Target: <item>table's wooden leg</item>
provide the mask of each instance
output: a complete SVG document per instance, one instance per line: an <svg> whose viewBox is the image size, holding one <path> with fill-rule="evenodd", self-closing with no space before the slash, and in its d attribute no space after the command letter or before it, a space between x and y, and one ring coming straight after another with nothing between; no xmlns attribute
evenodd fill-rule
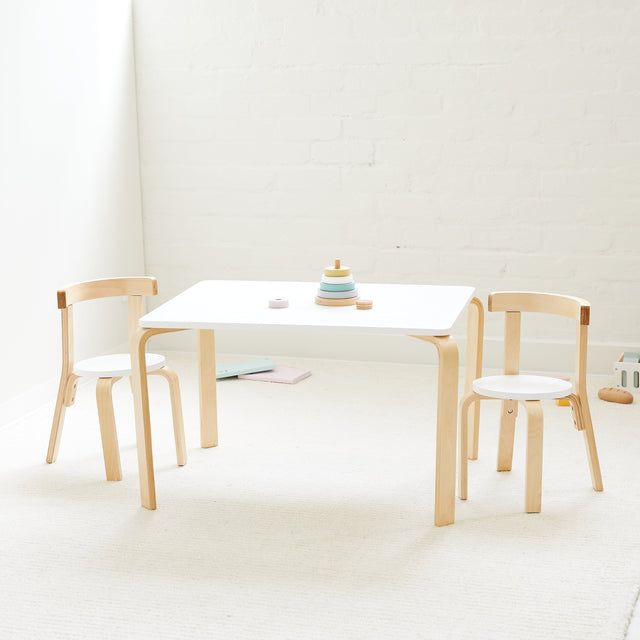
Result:
<svg viewBox="0 0 640 640"><path fill-rule="evenodd" d="M146 357L146 342L155 330L139 329L132 338L131 349L132 370L131 374L136 430L136 438L141 498L142 507L152 510L156 510L156 498L152 446L147 378Z"/></svg>
<svg viewBox="0 0 640 640"><path fill-rule="evenodd" d="M131 378L134 406L140 489L142 506L151 510L156 510L156 499L149 403L146 360L146 344L149 338L159 334L178 331L182 329L145 329L141 328L134 333L131 339L131 361L132 367Z"/></svg>
<svg viewBox="0 0 640 640"><path fill-rule="evenodd" d="M483 358L484 314L484 310L481 300L474 297L469 305L468 314L465 374L464 394L469 394L472 390L472 384L474 380L482 376ZM469 422L471 426L468 438L468 459L476 460L478 455L480 409L481 403L475 401L469 409Z"/></svg>
<svg viewBox="0 0 640 640"><path fill-rule="evenodd" d="M215 336L213 330L198 330L199 392L200 421L201 437L201 447L206 448L218 446L217 417L216 367L215 356Z"/></svg>
<svg viewBox="0 0 640 640"><path fill-rule="evenodd" d="M439 355L438 392L436 446L435 497L434 521L436 526L452 524L455 519L455 496L457 432L458 382L459 367L458 348L454 339L450 336L416 336L435 345Z"/></svg>

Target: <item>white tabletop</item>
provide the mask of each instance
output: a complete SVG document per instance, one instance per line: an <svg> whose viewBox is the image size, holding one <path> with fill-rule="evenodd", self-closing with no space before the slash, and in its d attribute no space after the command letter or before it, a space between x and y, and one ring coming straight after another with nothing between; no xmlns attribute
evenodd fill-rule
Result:
<svg viewBox="0 0 640 640"><path fill-rule="evenodd" d="M317 305L314 301L319 284L313 282L236 281L211 280L200 282L140 318L140 326L146 328L210 329L236 330L245 328L278 330L307 329L365 334L418 335L449 335L456 320L465 309L475 292L474 287L397 284L379 284L357 283L360 298L373 300L373 308L369 310L357 310L355 306L331 307ZM289 299L289 308L273 309L268 307L268 300L276 297Z"/></svg>

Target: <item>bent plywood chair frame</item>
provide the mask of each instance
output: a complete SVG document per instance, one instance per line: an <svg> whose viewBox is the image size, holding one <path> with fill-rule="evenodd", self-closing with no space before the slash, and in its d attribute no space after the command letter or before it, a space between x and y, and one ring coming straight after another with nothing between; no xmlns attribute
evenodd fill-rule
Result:
<svg viewBox="0 0 640 640"><path fill-rule="evenodd" d="M79 376L74 373L73 327L73 305L81 302L105 297L128 296L128 312L129 336L135 335L139 319L143 312L143 296L157 295L157 280L152 277L126 277L94 280L70 285L57 292L58 307L61 312L62 334L62 365L59 386L46 460L52 464L57 458L66 408L74 404ZM99 376L96 385L96 396L106 476L107 480L121 480L122 476L111 389L121 376ZM186 463L186 452L179 382L177 374L165 365L148 374L162 376L167 380L170 392L177 462L180 467Z"/></svg>
<svg viewBox="0 0 640 640"><path fill-rule="evenodd" d="M520 341L521 313L526 312L535 312L568 317L576 320L576 356L574 392L567 396L571 406L576 427L584 436L593 489L597 491L604 490L586 389L588 329L590 318L590 306L587 301L576 297L545 293L517 292L493 292L489 297L488 310L505 312L504 359L504 375L517 375L520 371ZM530 512L540 512L541 503L543 419L540 399L521 401L527 413L528 421L526 482L525 487L525 511ZM468 495L468 481L467 460L477 457L478 435L475 425L472 433L468 435L469 412L472 407L478 406L480 400L491 399L468 389L461 405L461 419L459 497L464 500ZM518 400L502 400L497 466L497 471L510 471L512 466L515 425L518 409Z"/></svg>

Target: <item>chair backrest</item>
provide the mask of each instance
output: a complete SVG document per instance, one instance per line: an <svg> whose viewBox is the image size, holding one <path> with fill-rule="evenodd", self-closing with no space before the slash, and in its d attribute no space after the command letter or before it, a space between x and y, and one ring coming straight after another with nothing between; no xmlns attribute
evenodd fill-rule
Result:
<svg viewBox="0 0 640 640"><path fill-rule="evenodd" d="M137 329L139 319L144 311L143 296L157 295L157 280L153 277L142 276L140 277L124 277L100 279L71 284L57 291L57 303L62 315L62 345L63 367L70 368L73 362L73 319L72 310L73 304L98 298L128 296L128 330L130 339Z"/></svg>
<svg viewBox="0 0 640 640"><path fill-rule="evenodd" d="M493 292L489 295L488 306L489 311L505 312L504 365L505 374L519 374L520 358L520 338L521 312L535 312L572 318L576 320L577 328L575 384L580 392L586 391L587 348L588 340L588 327L590 320L590 305L588 301L580 298L558 294L518 291Z"/></svg>
<svg viewBox="0 0 640 640"><path fill-rule="evenodd" d="M64 309L73 304L84 301L106 297L157 295L157 280L152 277L124 277L100 279L71 284L57 291L58 309Z"/></svg>

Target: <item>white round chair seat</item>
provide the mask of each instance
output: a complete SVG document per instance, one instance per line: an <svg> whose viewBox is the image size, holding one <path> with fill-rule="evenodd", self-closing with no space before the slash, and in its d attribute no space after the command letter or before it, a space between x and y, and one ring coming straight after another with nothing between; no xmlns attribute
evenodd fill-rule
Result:
<svg viewBox="0 0 640 640"><path fill-rule="evenodd" d="M78 362L74 364L73 373L78 376L85 377L119 377L126 376L131 374L131 363L129 354L111 354L87 359ZM146 353L146 360L147 371L150 372L162 368L165 364L166 360L164 356L158 354Z"/></svg>
<svg viewBox="0 0 640 640"><path fill-rule="evenodd" d="M517 374L519 375L506 375L490 376L477 379L473 382L473 392L486 397L509 400L536 400L562 398L572 393L573 387L571 382L556 378L544 376Z"/></svg>

